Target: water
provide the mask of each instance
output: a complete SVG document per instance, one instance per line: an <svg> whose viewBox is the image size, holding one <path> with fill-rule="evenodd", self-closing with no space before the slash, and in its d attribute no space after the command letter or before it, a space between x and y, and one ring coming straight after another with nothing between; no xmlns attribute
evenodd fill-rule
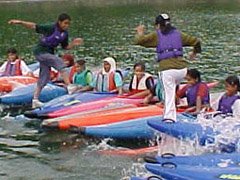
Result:
<svg viewBox="0 0 240 180"><path fill-rule="evenodd" d="M142 60L146 62L149 71L156 72L157 65L153 63L155 54L154 49L147 49L133 45L134 29L138 24L144 24L149 31L153 30L154 17L160 12L168 12L171 16L173 24L184 32L197 36L202 40L202 53L197 60L191 63L191 67L196 67L202 72L203 80L210 81L215 79L222 81L230 74L239 74L239 68L240 46L239 33L240 15L239 11L240 1L210 1L172 0L168 1L146 0L125 0L117 2L108 0L74 1L29 1L21 0L17 1L9 0L0 2L0 59L2 63L6 59L6 49L13 46L17 48L21 56L29 63L34 61L31 50L39 37L35 33L20 26L11 26L7 24L8 19L17 18L40 23L55 21L59 13L66 12L72 16L72 24L70 30L70 37L83 37L85 42L84 46L74 48L72 52L78 58L84 57L91 66L99 65L105 56L114 56L121 67L131 67L135 62ZM96 151L104 147L108 149L108 145L96 139L92 139L66 133L45 133L39 132L39 122L30 122L25 119L8 116L4 112L0 121L0 179L59 179L106 180L121 179L132 174L141 173L142 169L135 169L139 165L137 157L129 157L101 155ZM140 147L143 142L127 142L111 142L111 146L130 146L130 143ZM216 91L224 90L221 85ZM191 49L185 49L186 55ZM188 150L189 154L196 152ZM57 53L63 53L60 49Z"/></svg>

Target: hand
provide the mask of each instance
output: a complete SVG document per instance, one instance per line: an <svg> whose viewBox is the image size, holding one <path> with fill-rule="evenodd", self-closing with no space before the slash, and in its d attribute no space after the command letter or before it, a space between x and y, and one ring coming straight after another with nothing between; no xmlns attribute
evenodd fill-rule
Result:
<svg viewBox="0 0 240 180"><path fill-rule="evenodd" d="M75 38L72 42L73 45L75 46L82 45L84 41L83 40L82 38Z"/></svg>
<svg viewBox="0 0 240 180"><path fill-rule="evenodd" d="M21 24L22 21L20 20L13 19L9 21L8 20L8 24Z"/></svg>
<svg viewBox="0 0 240 180"><path fill-rule="evenodd" d="M138 35L143 35L145 31L145 26L144 25L140 25L136 27L135 30L136 30Z"/></svg>
<svg viewBox="0 0 240 180"><path fill-rule="evenodd" d="M189 59L191 60L195 60L196 58L196 53L194 52L190 52L189 55Z"/></svg>

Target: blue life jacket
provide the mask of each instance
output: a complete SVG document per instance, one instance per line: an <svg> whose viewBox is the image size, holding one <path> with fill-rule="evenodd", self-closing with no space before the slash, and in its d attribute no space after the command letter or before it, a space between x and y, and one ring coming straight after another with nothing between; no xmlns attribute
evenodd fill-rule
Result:
<svg viewBox="0 0 240 180"><path fill-rule="evenodd" d="M223 113L232 113L232 106L236 100L240 99L240 96L239 95L227 96L225 93L221 98L219 102L218 109L218 111L221 111Z"/></svg>
<svg viewBox="0 0 240 180"><path fill-rule="evenodd" d="M60 30L56 23L54 26L54 31L51 35L47 36L43 36L40 40L41 45L46 46L51 48L55 48L56 47L66 39L68 35L68 32L66 31L60 31Z"/></svg>
<svg viewBox="0 0 240 180"><path fill-rule="evenodd" d="M193 107L191 106L196 106L197 93L200 85L204 84L206 87L207 90L208 88L208 87L206 83L200 82L192 86L189 86L186 92L187 102L188 102L188 106ZM209 104L210 99L209 95L209 91L207 91L208 93L204 96L202 100L202 104Z"/></svg>
<svg viewBox="0 0 240 180"><path fill-rule="evenodd" d="M183 56L183 52L182 43L181 34L178 30L174 29L167 34L163 34L160 30L157 30L158 42L157 49L156 47L157 56L157 60L158 62L164 59L167 59L176 57Z"/></svg>

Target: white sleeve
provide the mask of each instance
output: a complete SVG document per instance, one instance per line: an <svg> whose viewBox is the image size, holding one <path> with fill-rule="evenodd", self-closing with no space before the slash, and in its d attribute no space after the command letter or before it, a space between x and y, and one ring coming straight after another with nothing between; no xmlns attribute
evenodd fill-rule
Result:
<svg viewBox="0 0 240 180"><path fill-rule="evenodd" d="M21 67L22 73L23 75L27 75L28 73L32 72L30 68L28 67L24 61L21 61Z"/></svg>
<svg viewBox="0 0 240 180"><path fill-rule="evenodd" d="M37 69L33 72L34 77L39 77L40 68L39 70L39 68Z"/></svg>
<svg viewBox="0 0 240 180"><path fill-rule="evenodd" d="M0 74L4 73L4 72L6 68L7 62L4 62L2 66L0 68Z"/></svg>
<svg viewBox="0 0 240 180"><path fill-rule="evenodd" d="M240 99L239 99L237 100L236 100L232 106L233 115L239 117L240 117Z"/></svg>

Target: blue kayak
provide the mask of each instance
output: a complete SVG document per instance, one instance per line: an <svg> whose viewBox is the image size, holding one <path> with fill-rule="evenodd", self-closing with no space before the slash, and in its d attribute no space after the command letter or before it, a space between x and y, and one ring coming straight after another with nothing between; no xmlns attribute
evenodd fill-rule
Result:
<svg viewBox="0 0 240 180"><path fill-rule="evenodd" d="M195 166L183 165L175 168L171 167L163 167L159 164L153 164L147 163L145 166L146 169L152 173L160 176L168 180L211 180L234 179L240 179L240 167L213 167Z"/></svg>
<svg viewBox="0 0 240 180"><path fill-rule="evenodd" d="M29 111L25 113L25 116L31 118L44 118L45 116L45 114L59 110L66 107L73 106L80 103L90 102L93 101L109 97L113 97L117 95L115 93L103 92L85 92L83 93L78 93L69 95L69 94L64 95L54 99L46 103L43 107Z"/></svg>
<svg viewBox="0 0 240 180"><path fill-rule="evenodd" d="M153 176L143 177L131 177L131 180L162 180L164 179L160 177L155 175L151 175Z"/></svg>
<svg viewBox="0 0 240 180"><path fill-rule="evenodd" d="M154 137L154 133L153 129L148 126L146 122L154 120L158 121L161 119L161 115L156 115L158 116L151 116L140 118L134 119L130 119L126 121L108 124L104 125L92 126L84 127L86 128L81 128L82 133L86 135L98 137L112 138L119 139L125 139L127 138L132 139L136 138L143 139L151 139ZM178 117L181 118L189 118L189 115L183 114L179 114Z"/></svg>
<svg viewBox="0 0 240 180"><path fill-rule="evenodd" d="M131 139L135 138L144 139L152 139L154 136L154 131L147 125L147 121L151 119L158 119L160 118L159 114L158 116L153 116L135 119L130 119L126 121L114 123L103 125L94 126L90 126L83 128L81 128L83 134L90 136L107 138L124 139Z"/></svg>
<svg viewBox="0 0 240 180"><path fill-rule="evenodd" d="M149 126L161 132L180 139L193 139L191 140L197 139L200 145L205 146L203 145L215 143L215 136L221 133L217 131L212 130L214 129L210 127L204 127L199 124L191 122L185 121L184 123L181 118L177 117L177 122L173 123L168 123L161 120L163 119L158 120L154 119L155 120L149 120L148 123ZM236 139L236 142L234 142L226 144L220 144L219 147L222 152L233 152L235 151L237 147L236 145L239 140L240 139Z"/></svg>
<svg viewBox="0 0 240 180"><path fill-rule="evenodd" d="M197 166L216 167L223 165L227 165L228 167L233 166L238 166L240 162L240 153L222 153L220 154L205 154L194 156L195 155L189 156L171 156L170 154L166 154L161 156L151 157L147 157L144 159L148 161L146 162L152 163L159 164L163 166L166 165L172 165L176 167L183 166L181 165Z"/></svg>
<svg viewBox="0 0 240 180"><path fill-rule="evenodd" d="M0 97L0 102L1 104L10 105L24 105L31 104L33 97L34 90L36 86L36 84L31 84L25 87L19 88L5 95L1 96ZM67 93L67 91L65 88L61 87L48 83L43 89L41 92L40 97L39 96L40 101L45 102L49 101L55 98L63 95Z"/></svg>

